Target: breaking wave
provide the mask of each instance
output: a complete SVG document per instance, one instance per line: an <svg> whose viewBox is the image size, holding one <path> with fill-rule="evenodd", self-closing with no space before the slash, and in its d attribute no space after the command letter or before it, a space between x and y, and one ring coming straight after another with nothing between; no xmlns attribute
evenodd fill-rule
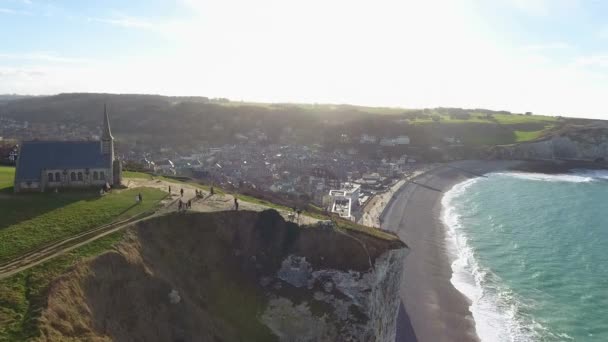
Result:
<svg viewBox="0 0 608 342"><path fill-rule="evenodd" d="M501 279L490 270L481 266L476 258L474 250L469 246L467 235L462 229L461 218L454 205L456 199L465 192L467 188L482 178L475 178L456 185L443 196L441 218L447 230L446 234L448 245L454 256L451 283L472 302L470 309L476 324L476 332L482 341L536 341L534 331L542 328L531 318L524 319L520 313L525 304L512 291L502 284Z"/></svg>

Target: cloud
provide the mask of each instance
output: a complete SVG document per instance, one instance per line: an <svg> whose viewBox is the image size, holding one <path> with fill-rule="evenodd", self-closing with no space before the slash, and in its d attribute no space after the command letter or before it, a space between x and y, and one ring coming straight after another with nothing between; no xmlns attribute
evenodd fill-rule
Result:
<svg viewBox="0 0 608 342"><path fill-rule="evenodd" d="M573 47L572 46L566 43L562 42L554 42L552 43L545 43L539 44L529 45L522 47L522 50L530 51L534 51L557 50L563 50L570 49Z"/></svg>
<svg viewBox="0 0 608 342"><path fill-rule="evenodd" d="M155 25L148 19L129 16L121 15L113 18L98 18L90 17L86 19L90 22L98 22L115 26L126 28L146 29L147 30L153 29L157 25Z"/></svg>
<svg viewBox="0 0 608 342"><path fill-rule="evenodd" d="M0 8L0 13L5 14L16 14L19 12L17 11L12 9L4 8Z"/></svg>
<svg viewBox="0 0 608 342"><path fill-rule="evenodd" d="M585 67L591 67L608 68L608 55L591 55L589 56L582 56L577 58L575 62L575 65Z"/></svg>
<svg viewBox="0 0 608 342"><path fill-rule="evenodd" d="M47 52L39 52L17 53L4 53L0 52L0 59L22 60L37 61L57 63L91 63L94 61L86 59L69 57L60 56L53 53Z"/></svg>
<svg viewBox="0 0 608 342"><path fill-rule="evenodd" d="M39 69L32 69L16 68L0 67L0 77L4 78L7 77L41 77L46 75L46 73Z"/></svg>
<svg viewBox="0 0 608 342"><path fill-rule="evenodd" d="M582 9L582 2L579 0L504 0L512 7L526 14L536 16L545 16L557 13L572 14L573 11Z"/></svg>

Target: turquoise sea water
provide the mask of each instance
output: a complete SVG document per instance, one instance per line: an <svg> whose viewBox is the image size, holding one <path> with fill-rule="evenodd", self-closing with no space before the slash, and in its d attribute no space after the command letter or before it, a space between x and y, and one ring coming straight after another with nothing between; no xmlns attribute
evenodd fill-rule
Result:
<svg viewBox="0 0 608 342"><path fill-rule="evenodd" d="M471 310L475 319L477 331L483 341L608 341L608 173L599 171L580 171L566 175L552 175L521 173L495 173L458 184L444 195L442 202L443 206L442 219L447 228L448 244L453 249L454 259L452 283L473 301Z"/></svg>

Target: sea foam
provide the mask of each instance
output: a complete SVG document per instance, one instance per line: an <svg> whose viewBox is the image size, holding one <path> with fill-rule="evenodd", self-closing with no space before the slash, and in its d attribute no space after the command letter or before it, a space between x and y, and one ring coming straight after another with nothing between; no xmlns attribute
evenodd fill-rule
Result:
<svg viewBox="0 0 608 342"><path fill-rule="evenodd" d="M455 202L469 187L483 178L474 178L456 185L442 197L442 211L441 218L446 228L447 244L454 258L452 265L452 276L451 281L455 288L461 292L472 301L470 309L476 324L476 332L482 341L532 341L536 340L532 331L537 329L527 329L524 325L537 324L531 320L524 324L518 314L522 304L510 290L501 286L499 278L489 270L482 267L477 260L474 252L468 243L466 234L463 230L460 217L456 210Z"/></svg>
<svg viewBox="0 0 608 342"><path fill-rule="evenodd" d="M597 174L585 172L580 172L569 174L546 174L538 173L516 172L506 172L504 173L498 172L492 174L503 176L535 181L560 182L567 182L578 183L591 182L600 178L598 172ZM608 180L608 173L603 173L605 174L600 174Z"/></svg>

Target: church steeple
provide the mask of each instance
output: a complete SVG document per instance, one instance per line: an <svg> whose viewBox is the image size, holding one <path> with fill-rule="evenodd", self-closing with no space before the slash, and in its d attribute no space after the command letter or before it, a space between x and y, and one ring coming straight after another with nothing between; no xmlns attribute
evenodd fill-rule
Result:
<svg viewBox="0 0 608 342"><path fill-rule="evenodd" d="M111 159L113 160L114 149L113 142L113 138L110 127L109 118L107 112L106 105L104 102L104 116L103 129L101 139L101 150L102 154L107 154L111 155Z"/></svg>
<svg viewBox="0 0 608 342"><path fill-rule="evenodd" d="M107 112L106 105L104 102L104 120L103 125L102 140L113 140L113 136L112 136L110 127L109 118Z"/></svg>

